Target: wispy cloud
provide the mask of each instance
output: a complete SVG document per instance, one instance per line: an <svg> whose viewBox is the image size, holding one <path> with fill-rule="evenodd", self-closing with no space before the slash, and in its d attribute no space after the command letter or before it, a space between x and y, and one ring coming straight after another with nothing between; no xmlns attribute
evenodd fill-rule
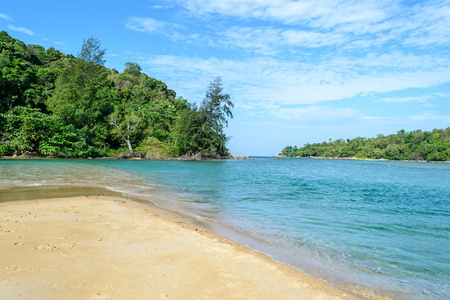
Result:
<svg viewBox="0 0 450 300"><path fill-rule="evenodd" d="M302 1L280 0L276 1L264 0L214 0L206 2L199 0L180 0L178 3L194 14L218 14L237 17L278 21L285 24L306 24L315 27L321 27L330 28L339 24L358 23L368 24L382 21L388 17L384 9L385 5L391 2L383 1L378 1L376 4L372 1L346 1L330 0Z"/></svg>
<svg viewBox="0 0 450 300"><path fill-rule="evenodd" d="M449 51L445 46L450 44L450 4L447 0L410 4L400 1L349 1L327 0L318 1L262 0L212 0L207 2L198 0L178 0L177 4L192 14L183 15L198 26L189 27L189 34L182 26L149 18L130 18L126 27L133 30L167 35L193 44L192 50L198 50L209 55L190 55L188 50L168 55L142 55L136 56L138 62L168 84L175 87L178 94L193 102L203 99L208 82L217 76L222 76L227 93L232 95L237 108L251 116L265 115L284 120L306 120L313 125L317 119L337 124L361 122L365 124L377 122L381 125L395 122L374 116L362 116L359 111L349 108L333 108L330 102L360 96L371 95L370 99L376 99L376 94L416 88L427 88L450 82L450 60ZM435 96L385 97L374 102L395 103L419 102L421 108L436 97ZM203 26L205 20L213 17L218 20Z"/></svg>
<svg viewBox="0 0 450 300"><path fill-rule="evenodd" d="M403 24L397 24L397 28L393 30L396 34L405 36L404 45L425 46L434 44L441 45L449 44L450 40L450 3L447 1L437 1L432 3L426 2L417 4L410 10L410 14L403 20Z"/></svg>
<svg viewBox="0 0 450 300"><path fill-rule="evenodd" d="M299 107L293 107L279 108L272 111L273 115L281 119L298 119L304 122L310 123L313 121L317 121L321 122L325 120L329 123L333 121L335 122L338 120L345 120L347 123L349 118L356 118L360 113L356 110L348 108L334 108L330 106L323 106L311 105L313 106Z"/></svg>
<svg viewBox="0 0 450 300"><path fill-rule="evenodd" d="M154 56L140 59L142 64L159 73L162 78L173 78L173 85L181 88L181 94L185 97L199 97L198 91L202 91L205 85L204 81L220 75L229 82L235 95L247 101L263 101L271 103L298 104L310 104L341 99L374 93L382 93L412 88L435 86L450 81L450 59L445 57L439 59L430 57L430 62L420 63L421 57L404 55L400 53L382 56L368 56L357 59L343 57L327 59L317 62L285 61L274 58L260 57L235 60L212 58L195 58L179 56ZM203 82L199 87L198 82Z"/></svg>
<svg viewBox="0 0 450 300"><path fill-rule="evenodd" d="M280 52L284 52L287 50L293 50L298 47L305 48L314 48L327 46L342 45L348 43L348 39L344 34L333 32L318 32L293 29L284 29L269 27L241 27L235 26L225 30L217 37L217 41L212 44L229 46L241 48L248 51L253 51L265 55L275 55Z"/></svg>
<svg viewBox="0 0 450 300"><path fill-rule="evenodd" d="M11 30L23 33L30 35L34 35L34 32L26 28L22 27L17 27L12 25L8 25L7 28Z"/></svg>
<svg viewBox="0 0 450 300"><path fill-rule="evenodd" d="M377 102L394 103L398 103L415 102L426 103L428 99L429 100L434 98L433 97L428 95L425 96L409 97L385 98L382 98L374 101Z"/></svg>
<svg viewBox="0 0 450 300"><path fill-rule="evenodd" d="M232 26L234 27L226 29L217 40L210 44L213 46L218 45L231 47L235 47L265 55L275 55L282 43L281 35L282 30L271 27L257 27L259 28Z"/></svg>
<svg viewBox="0 0 450 300"><path fill-rule="evenodd" d="M158 9L156 10L163 9L168 9L172 7L171 5L153 5L149 7L152 9Z"/></svg>
<svg viewBox="0 0 450 300"><path fill-rule="evenodd" d="M167 28L179 27L178 26L178 25L156 20L151 18L134 17L130 17L125 26L128 29L141 32L150 32L148 33L156 32L160 32Z"/></svg>
<svg viewBox="0 0 450 300"><path fill-rule="evenodd" d="M9 16L5 14L0 13L0 18L7 20L12 21L12 18Z"/></svg>
<svg viewBox="0 0 450 300"><path fill-rule="evenodd" d="M378 45L390 42L407 45L425 46L431 44L442 45L450 43L450 3L443 1L425 2L413 5L399 1L344 1L332 0L300 1L280 0L276 1L256 0L214 0L206 2L199 0L181 0L177 2L195 16L209 14L277 22L291 27L291 31L284 29L288 37L297 41L303 46L312 40L311 47L334 45L339 39L342 43L352 41L347 47L356 47ZM331 41L325 43L331 36ZM315 42L320 38L320 43ZM254 32L257 37L258 32Z"/></svg>
<svg viewBox="0 0 450 300"><path fill-rule="evenodd" d="M272 25L268 26L260 25L249 27L233 26L220 28L221 22L213 23L206 27L216 26L213 31L208 33L209 45L231 46L266 55L275 55L281 50L295 52L300 48L338 47L349 50L356 49L368 50L372 47L391 47L395 44L399 47L424 47L430 45L442 46L450 44L450 3L446 1L425 2L413 5L398 1L346 1L330 0L302 1L280 0L276 1L262 0L214 0L206 2L199 0L178 0L178 4L192 13L191 18L197 18L203 15L208 15L270 21ZM182 26L149 18L133 17L128 20L126 28L142 32L157 32L188 41L196 40L204 44L205 40L200 39L201 32L186 34L176 31Z"/></svg>
<svg viewBox="0 0 450 300"><path fill-rule="evenodd" d="M427 111L429 112L424 112L423 114L411 116L407 119L414 121L415 122L434 121L433 122L437 121L446 124L447 127L450 122L450 114L444 115L446 114L439 114L433 111Z"/></svg>

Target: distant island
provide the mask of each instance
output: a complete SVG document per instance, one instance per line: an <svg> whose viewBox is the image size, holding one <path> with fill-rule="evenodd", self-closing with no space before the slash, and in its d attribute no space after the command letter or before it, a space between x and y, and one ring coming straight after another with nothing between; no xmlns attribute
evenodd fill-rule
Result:
<svg viewBox="0 0 450 300"><path fill-rule="evenodd" d="M450 127L446 129L435 129L430 132L419 130L408 132L404 130L400 130L395 134L385 136L380 134L375 138L366 138L360 137L345 140L341 139L327 142L307 144L300 148L289 146L285 147L279 155L284 157L339 158L378 159L395 160L428 161L450 161Z"/></svg>
<svg viewBox="0 0 450 300"><path fill-rule="evenodd" d="M98 40L92 37L85 40L78 55L65 54L52 47L46 49L39 45L28 45L2 31L0 35L0 156L111 157L133 157L155 159L183 157L187 159L211 159L229 157L229 152L226 146L228 139L223 130L228 124L228 119L233 117L231 110L234 106L228 94L224 94L221 78L217 77L207 88L205 98L197 106L180 97L162 81L153 78L142 72L139 64L127 62L122 73L104 66L105 51Z"/></svg>

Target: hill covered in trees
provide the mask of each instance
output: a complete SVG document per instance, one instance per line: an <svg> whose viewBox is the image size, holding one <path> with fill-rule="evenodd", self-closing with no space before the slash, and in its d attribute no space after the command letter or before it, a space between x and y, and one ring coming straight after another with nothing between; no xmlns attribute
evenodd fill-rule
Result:
<svg viewBox="0 0 450 300"><path fill-rule="evenodd" d="M300 148L288 146L281 151L280 155L288 157L316 157L339 158L362 158L377 159L400 160L450 161L450 127L444 130L440 129L435 129L431 132L422 131L420 130L409 132L401 130L394 134L385 136L380 134L375 138L364 138L360 137L345 140L341 139L321 143L307 144Z"/></svg>
<svg viewBox="0 0 450 300"><path fill-rule="evenodd" d="M8 155L25 153L69 157L111 156L126 152L128 156L138 155L146 158L189 156L195 155L205 158L217 158L229 155L226 145L228 139L223 130L228 124L228 119L233 117L231 110L234 106L228 94L224 94L220 76L211 82L207 90L205 98L199 105L195 105L180 97L164 83L143 73L140 66L135 63L127 62L122 73L104 66L105 51L98 40L91 38L85 40L77 56L66 54L51 47L47 49L38 45L27 45L21 41L13 38L3 31L0 35L0 155Z"/></svg>

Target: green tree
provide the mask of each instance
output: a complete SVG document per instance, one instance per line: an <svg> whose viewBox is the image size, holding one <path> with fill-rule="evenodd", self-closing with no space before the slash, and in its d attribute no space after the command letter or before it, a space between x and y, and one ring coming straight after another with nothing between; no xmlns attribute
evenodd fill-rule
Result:
<svg viewBox="0 0 450 300"><path fill-rule="evenodd" d="M287 146L281 151L280 155L286 156L287 157L291 157L293 153L293 147L291 146Z"/></svg>
<svg viewBox="0 0 450 300"><path fill-rule="evenodd" d="M229 155L226 144L229 139L224 132L224 128L228 126L228 119L233 117L231 110L234 106L228 94L224 94L221 78L217 77L209 86L205 98L199 107L192 105L188 105L181 113L178 119L172 135L174 143L173 144L174 152L180 155L189 154L200 154L204 157L209 158L214 158L223 157Z"/></svg>
<svg viewBox="0 0 450 300"><path fill-rule="evenodd" d="M125 145L133 155L136 151L143 153L170 155L200 154L204 157L216 158L227 155L226 143L229 139L224 131L228 124L228 119L233 117L231 110L233 105L228 94L224 94L221 79L217 78L210 84L205 98L198 107L181 98L177 100L175 91L169 89L165 83L146 75L138 64L129 62L125 64L125 69L122 74L115 70L109 70L104 65L105 51L98 40L92 37L84 40L80 51L77 56L67 55L51 47L47 49L38 45L27 45L2 31L0 35L0 147L3 154L15 151L32 151L47 155L75 156L100 155L113 154Z"/></svg>
<svg viewBox="0 0 450 300"><path fill-rule="evenodd" d="M62 53L52 48L45 50L44 47L37 45L25 45L23 42L10 37L6 32L1 32L0 37L0 100L0 113L4 113L15 106L25 106L35 108L39 108L43 111L46 112L45 100L51 96L54 88L54 82L59 72L58 67L52 64L65 56Z"/></svg>
<svg viewBox="0 0 450 300"><path fill-rule="evenodd" d="M431 132L424 132L420 130L409 132L400 129L396 134L385 136L380 134L375 138L368 139L359 137L345 141L341 139L331 142L308 144L296 151L289 151L289 147L284 148L281 154L287 156L316 157L320 156L331 157L346 157L369 158L374 158L378 159L383 158L393 160L418 160L439 161L445 161L450 159L450 127L444 130L440 129L435 129Z"/></svg>
<svg viewBox="0 0 450 300"><path fill-rule="evenodd" d="M130 105L126 105L126 107L121 107L111 114L109 118L109 124L115 127L114 131L121 137L126 144L129 150L131 156L135 155L134 154L132 143L132 138L134 134L137 130L138 126L142 119L142 116L139 115L139 111L133 109Z"/></svg>
<svg viewBox="0 0 450 300"><path fill-rule="evenodd" d="M83 43L82 49L77 58L69 58L55 83L55 92L46 102L49 110L62 119L65 125L73 124L77 128L83 131L89 143L98 148L105 147L109 132L109 127L107 117L112 112L115 95L111 88L112 82L108 81L109 70L102 66L104 62L103 57L105 50L100 49L100 42L92 38L90 38Z"/></svg>
<svg viewBox="0 0 450 300"><path fill-rule="evenodd" d="M201 148L204 155L208 157L219 157L228 155L228 150L226 147L226 143L229 139L224 132L224 128L228 127L228 118L234 118L231 110L235 105L231 102L229 94L223 94L223 89L221 77L217 77L214 81L211 82L206 93L206 96L201 105L199 111L204 117L204 122L201 128L200 137Z"/></svg>
<svg viewBox="0 0 450 300"><path fill-rule="evenodd" d="M151 151L156 150L150 148L169 148L168 144L171 142L171 131L182 107L184 101L175 99L175 92L168 90L165 84L140 72L141 68L137 63L126 63L124 72L120 74L111 74L111 79L114 83L118 102L115 102L114 111L109 117L109 123L114 127L113 133L120 138L121 142L126 144L131 155L134 155L134 149L137 145L140 151ZM167 149L161 151L166 152Z"/></svg>
<svg viewBox="0 0 450 300"><path fill-rule="evenodd" d="M197 107L193 105L190 105L182 111L177 121L176 125L174 129L173 137L174 141L173 146L173 151L175 155L179 155L200 153L202 149L200 145L200 136L202 128L204 121L203 115L199 112Z"/></svg>
<svg viewBox="0 0 450 300"><path fill-rule="evenodd" d="M83 40L83 44L81 50L78 54L78 57L82 59L85 63L91 66L103 66L105 62L105 60L103 59L106 52L106 49L101 49L101 42L93 37L91 37L86 40Z"/></svg>
<svg viewBox="0 0 450 300"><path fill-rule="evenodd" d="M62 125L58 118L43 113L38 109L16 106L7 113L0 115L2 125L0 135L0 154L9 155L13 153L34 152L45 155L70 156L88 156L91 152L80 132L71 125Z"/></svg>

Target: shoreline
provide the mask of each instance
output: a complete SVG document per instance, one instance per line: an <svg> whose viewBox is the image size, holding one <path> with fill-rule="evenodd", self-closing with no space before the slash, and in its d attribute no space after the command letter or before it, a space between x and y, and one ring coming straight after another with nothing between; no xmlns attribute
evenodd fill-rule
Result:
<svg viewBox="0 0 450 300"><path fill-rule="evenodd" d="M264 264L285 274L287 274L291 281L294 278L298 285L318 288L318 292L325 297L337 297L337 299L360 299L360 297L368 299L382 299L366 292L354 290L352 296L351 292L342 290L311 275L309 275L293 267L273 260L267 255L247 247L234 241L227 237L222 236L189 221L184 218L176 212L172 212L157 206L151 205L151 202L143 204L129 199L126 197L117 197L119 193L111 192L107 191L107 195L89 195L85 196L75 195L66 195L62 198L58 198L56 193L54 194L55 198L44 200L31 199L24 201L10 199L9 202L0 203L0 206L16 205L31 206L35 203L51 203L57 201L63 201L69 205L72 200L81 198L85 201L91 201L96 198L114 203L119 203L122 207L137 209L142 212L146 212L148 217L157 216L157 219L167 221L183 230L187 230L192 233L199 234L212 241L217 245L227 245L239 253L243 252L251 257L260 259L259 265ZM84 190L85 194L99 193L106 190L93 188L91 191ZM302 293L311 292L310 288L306 288ZM281 298L286 295L280 293ZM303 297L304 300L310 297ZM45 221L41 219L41 224ZM299 292L297 288L293 290ZM44 196L42 194L36 196Z"/></svg>
<svg viewBox="0 0 450 300"><path fill-rule="evenodd" d="M4 156L0 155L0 159L13 160L30 160L34 159L41 160L62 159L87 160L138 160L158 161L216 161L227 160L250 159L249 156L243 156L235 157L235 156L216 158L199 158L195 156L166 157L161 156L148 158L142 158L137 156L129 157L112 156L94 157L64 157L50 156L28 155L22 155Z"/></svg>
<svg viewBox="0 0 450 300"><path fill-rule="evenodd" d="M450 161L438 161L416 160L390 160L382 158L380 159L365 158L349 157L318 157L314 156L306 157L294 156L296 157L290 157L279 155L275 155L271 157L278 159L281 158L287 158L308 159L314 159L335 160L349 160L366 161L387 162L410 162L431 163L450 163Z"/></svg>
<svg viewBox="0 0 450 300"><path fill-rule="evenodd" d="M69 159L78 160L133 160L138 161L142 160L157 161L212 161L235 160L249 160L259 156L232 156L228 158L209 159L195 159L180 157L168 157L151 159L136 157L123 158L117 157L90 157L86 158L82 157L65 157L43 156L0 156L0 159L13 160L31 160L35 159L40 160L50 160L54 159L71 160ZM335 160L345 160L364 161L387 162L409 162L432 163L450 163L450 160L446 161L438 161L416 160L391 160L382 158L380 159L368 158L346 157L318 157L314 156L306 157L294 156L296 157L290 157L279 155L274 155L272 156L266 156L278 159L288 158L303 159L312 159Z"/></svg>

